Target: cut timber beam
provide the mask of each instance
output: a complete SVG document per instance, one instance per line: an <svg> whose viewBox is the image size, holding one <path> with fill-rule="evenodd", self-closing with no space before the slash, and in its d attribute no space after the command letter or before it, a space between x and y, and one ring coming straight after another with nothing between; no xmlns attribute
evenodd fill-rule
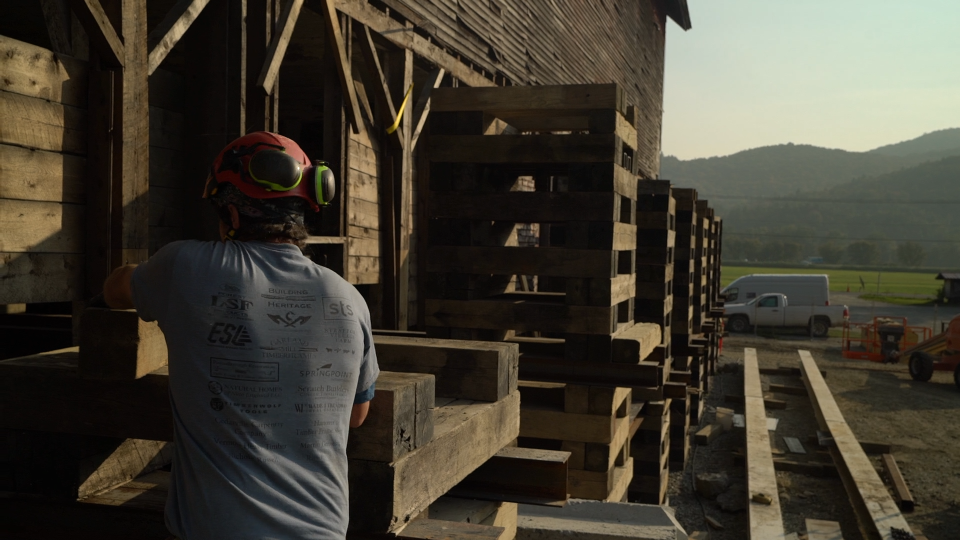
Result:
<svg viewBox="0 0 960 540"><path fill-rule="evenodd" d="M303 4L303 0L288 0L278 22L279 32L275 33L266 54L263 66L257 81L257 86L263 89L266 94L272 94L286 50L288 46Z"/></svg>
<svg viewBox="0 0 960 540"><path fill-rule="evenodd" d="M107 16L99 0L70 0L71 7L89 37L90 42L100 55L102 60L112 67L122 68L125 62L124 43L119 37L117 32Z"/></svg>
<svg viewBox="0 0 960 540"><path fill-rule="evenodd" d="M352 530L381 533L397 530L487 461L519 435L519 392L514 392L502 400L492 403L478 403L465 400L455 401L435 411L435 432L433 441L391 463L350 459L349 464L350 484L358 487L350 491L350 525Z"/></svg>
<svg viewBox="0 0 960 540"><path fill-rule="evenodd" d="M379 364L382 370L431 374L436 377L436 396L485 401L498 401L516 390L518 374L518 345L503 343L375 335L374 340Z"/></svg>
<svg viewBox="0 0 960 540"><path fill-rule="evenodd" d="M450 491L450 495L465 498L543 505L562 506L566 501L569 493L567 484L569 452L512 447L505 447Z"/></svg>
<svg viewBox="0 0 960 540"><path fill-rule="evenodd" d="M336 9L380 34L386 39L402 48L411 50L422 58L444 69L452 76L468 86L478 87L483 86L496 86L494 82L478 73L452 55L448 54L441 48L376 8L365 1L351 0L324 0L330 5L336 4ZM323 0L308 0L308 6L313 7Z"/></svg>
<svg viewBox="0 0 960 540"><path fill-rule="evenodd" d="M367 421L360 426L350 430L347 449L348 455L353 459L392 462L404 455L430 442L434 434L433 410L435 402L435 380L434 375L381 371L376 383L376 392L371 403Z"/></svg>
<svg viewBox="0 0 960 540"><path fill-rule="evenodd" d="M397 110L392 98L385 73L381 63L369 28L361 24L362 32L359 37L360 48L364 58L368 73L366 85L372 90L381 116L380 125L385 126L391 125L397 117ZM398 127L393 133L388 134L388 138L396 148L402 148L404 139L402 127Z"/></svg>
<svg viewBox="0 0 960 540"><path fill-rule="evenodd" d="M836 446L830 449L856 514L864 538L868 540L888 540L892 538L891 528L897 528L910 532L910 527L868 458L845 420L831 392L820 373L816 363L809 351L799 350L803 379L808 391L821 429L828 431L833 436Z"/></svg>
<svg viewBox="0 0 960 540"><path fill-rule="evenodd" d="M152 75L169 53L176 45L209 2L211 0L181 0L175 4L157 27L149 33L147 40L150 47L148 61L148 75Z"/></svg>
<svg viewBox="0 0 960 540"><path fill-rule="evenodd" d="M129 380L138 379L167 365L168 353L164 336L156 322L144 322L134 310L93 309L86 309L81 316L79 367L79 374L81 378L96 379Z"/></svg>
<svg viewBox="0 0 960 540"><path fill-rule="evenodd" d="M915 504L913 497L901 473L894 457L890 454L882 454L881 460L885 474L894 490L896 496L899 501L899 507L904 512L913 512Z"/></svg>
<svg viewBox="0 0 960 540"><path fill-rule="evenodd" d="M359 102L357 97L352 74L351 65L347 55L346 45L344 41L335 7L335 0L317 0L312 3L316 6L315 10L323 15L329 37L329 44L335 52L334 56L341 87L347 100L344 106L352 126L354 133L358 134L364 129Z"/></svg>
<svg viewBox="0 0 960 540"><path fill-rule="evenodd" d="M414 128L410 143L410 151L412 152L415 148L421 132L427 121L431 108L431 92L440 85L446 71L442 68L437 68L430 72L421 91L420 95L413 112L413 122Z"/></svg>
<svg viewBox="0 0 960 540"><path fill-rule="evenodd" d="M748 500L749 528L749 539L754 540L764 540L782 538L784 533L777 483L770 443L756 351L752 348L745 348L744 353L744 385L746 428L747 476L748 499L764 494L771 504Z"/></svg>

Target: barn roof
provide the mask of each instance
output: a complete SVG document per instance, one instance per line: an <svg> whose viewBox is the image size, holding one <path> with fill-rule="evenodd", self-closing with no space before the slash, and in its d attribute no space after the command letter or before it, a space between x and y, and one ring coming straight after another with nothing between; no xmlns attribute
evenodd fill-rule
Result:
<svg viewBox="0 0 960 540"><path fill-rule="evenodd" d="M667 15L679 25L682 29L688 30L692 27L690 19L689 10L687 4L687 0L668 0L665 2Z"/></svg>
<svg viewBox="0 0 960 540"><path fill-rule="evenodd" d="M960 280L960 272L940 272L936 277L937 280Z"/></svg>

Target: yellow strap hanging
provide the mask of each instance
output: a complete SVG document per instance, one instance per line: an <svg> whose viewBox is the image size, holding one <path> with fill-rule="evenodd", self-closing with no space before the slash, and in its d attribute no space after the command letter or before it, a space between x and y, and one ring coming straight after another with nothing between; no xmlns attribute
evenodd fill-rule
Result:
<svg viewBox="0 0 960 540"><path fill-rule="evenodd" d="M386 134L391 134L395 132L398 128L403 115L404 111L412 90L414 84L411 84L407 91L398 113L397 117L394 123L386 129Z"/></svg>

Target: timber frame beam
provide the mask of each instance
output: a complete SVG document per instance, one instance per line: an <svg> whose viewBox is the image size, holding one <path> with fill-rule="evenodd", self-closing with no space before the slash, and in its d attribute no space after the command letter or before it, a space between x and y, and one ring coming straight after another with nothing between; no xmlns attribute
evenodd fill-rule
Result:
<svg viewBox="0 0 960 540"><path fill-rule="evenodd" d="M70 4L75 14L87 33L91 43L100 55L102 61L111 67L120 68L124 66L125 58L124 46L99 0L70 0Z"/></svg>
<svg viewBox="0 0 960 540"><path fill-rule="evenodd" d="M748 505L749 525L749 539L754 540L765 540L785 537L779 498L777 480L772 455L757 357L755 348L744 348L744 389L745 403ZM762 500L770 500L769 504L765 504Z"/></svg>
<svg viewBox="0 0 960 540"><path fill-rule="evenodd" d="M311 4L316 12L321 14L324 18L329 37L330 45L335 52L334 58L336 59L337 70L346 101L344 105L354 133L359 134L364 129L361 115L361 111L353 81L351 66L348 56L335 6L335 0L314 0Z"/></svg>
<svg viewBox="0 0 960 540"><path fill-rule="evenodd" d="M181 0L175 4L157 27L149 33L147 40L150 48L148 60L148 75L152 75L207 5L210 0Z"/></svg>
<svg viewBox="0 0 960 540"><path fill-rule="evenodd" d="M425 125L429 115L431 104L430 97L433 89L437 88L441 83L446 70L441 67L432 71L428 76L422 89L413 113L413 124L415 127L410 141L411 152L415 149L418 139Z"/></svg>
<svg viewBox="0 0 960 540"><path fill-rule="evenodd" d="M820 428L830 433L836 444L829 449L857 516L858 523L864 538L870 540L890 540L894 527L911 533L910 527L869 459L842 415L834 398L810 352L799 350L804 383L807 387Z"/></svg>
<svg viewBox="0 0 960 540"><path fill-rule="evenodd" d="M373 93L382 117L379 122L384 126L392 124L397 115L397 110L391 96L387 78L380 60L369 28L363 25L359 25L362 30L358 36L361 51L367 66L367 75L365 84ZM403 127L399 127L387 137L395 148L403 148Z"/></svg>
<svg viewBox="0 0 960 540"><path fill-rule="evenodd" d="M289 0L281 14L277 25L279 32L275 33L266 54L264 63L256 84L268 94L272 94L279 72L281 64L292 35L303 4L303 0Z"/></svg>

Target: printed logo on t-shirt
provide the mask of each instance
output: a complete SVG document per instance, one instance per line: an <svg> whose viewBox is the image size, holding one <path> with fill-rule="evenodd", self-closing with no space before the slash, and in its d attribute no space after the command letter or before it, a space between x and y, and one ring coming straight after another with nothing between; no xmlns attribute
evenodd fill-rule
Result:
<svg viewBox="0 0 960 540"><path fill-rule="evenodd" d="M222 399L218 397L213 397L215 398L211 398L210 405L212 409L219 412L223 410L225 403Z"/></svg>
<svg viewBox="0 0 960 540"><path fill-rule="evenodd" d="M312 316L306 315L300 315L293 312L287 312L283 314L267 314L270 320L284 328L294 328L302 326L312 318Z"/></svg>
<svg viewBox="0 0 960 540"><path fill-rule="evenodd" d="M244 325L240 324L218 322L213 324L207 337L208 343L212 346L234 348L244 348L252 342L252 338Z"/></svg>
<svg viewBox="0 0 960 540"><path fill-rule="evenodd" d="M249 310L255 305L252 301L243 297L240 293L240 288L234 285L224 284L216 294L210 295L210 302L209 306L221 317L231 319L250 319Z"/></svg>
<svg viewBox="0 0 960 540"><path fill-rule="evenodd" d="M352 305L349 303L347 298L339 297L323 297L322 300L324 308L324 318L328 320L356 320L355 311Z"/></svg>

